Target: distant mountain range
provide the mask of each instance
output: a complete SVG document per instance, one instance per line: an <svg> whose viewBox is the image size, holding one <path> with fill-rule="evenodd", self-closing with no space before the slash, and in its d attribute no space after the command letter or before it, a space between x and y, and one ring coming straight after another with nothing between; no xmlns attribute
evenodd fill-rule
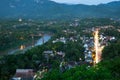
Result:
<svg viewBox="0 0 120 80"><path fill-rule="evenodd" d="M1 0L0 3L0 18L23 18L21 17L26 18L34 18L47 19L66 18L73 18L77 17L82 18L87 18L90 17L88 18L96 17L94 18L98 17L97 18L101 17L110 18L120 18L120 1L116 1L105 4L93 5L85 5L81 4L75 5L62 4L58 3L48 0Z"/></svg>

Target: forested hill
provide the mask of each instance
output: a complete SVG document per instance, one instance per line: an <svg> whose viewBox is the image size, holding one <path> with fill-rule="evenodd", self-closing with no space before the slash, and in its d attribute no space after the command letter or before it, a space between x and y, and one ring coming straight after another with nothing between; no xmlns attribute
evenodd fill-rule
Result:
<svg viewBox="0 0 120 80"><path fill-rule="evenodd" d="M57 3L49 0L1 0L0 3L0 18L20 18L18 17L31 18L51 19L60 18L72 18L76 17L83 18L99 17L114 18L120 18L120 1L116 1L105 4L93 5L85 5L81 4L77 5L70 5Z"/></svg>

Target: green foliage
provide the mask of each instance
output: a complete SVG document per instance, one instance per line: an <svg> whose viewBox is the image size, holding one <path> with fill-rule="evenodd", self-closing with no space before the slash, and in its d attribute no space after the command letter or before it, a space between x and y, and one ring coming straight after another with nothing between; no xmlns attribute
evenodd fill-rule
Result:
<svg viewBox="0 0 120 80"><path fill-rule="evenodd" d="M115 57L117 58L113 58L112 60L106 60L102 61L99 65L103 67L108 69L112 75L113 76L113 80L119 80L120 74L120 67L119 69L120 65L120 57Z"/></svg>
<svg viewBox="0 0 120 80"><path fill-rule="evenodd" d="M104 48L102 56L103 58L102 63L101 61L100 65L108 69L111 73L114 78L113 80L119 80L120 74L120 67L119 69L120 65L120 41L116 42L118 43L114 43Z"/></svg>
<svg viewBox="0 0 120 80"><path fill-rule="evenodd" d="M0 59L1 63L0 64L0 73L1 71L0 75L0 77L1 75L0 80L6 80L10 79L10 77L14 75L17 68L18 69L31 69L31 68L36 70L37 69L39 68L39 63L38 65L37 61L44 63L45 63L44 57L43 57L42 53L44 50L44 46L40 46L42 47L36 47L32 49L27 51L26 53L25 51L25 54L12 55L4 56Z"/></svg>
<svg viewBox="0 0 120 80"><path fill-rule="evenodd" d="M78 61L80 57L83 59L84 59L83 56L84 58L83 50L84 52L84 48L81 46L83 45L81 45L77 42L68 42L66 45L66 46L65 50L66 48L65 52L66 54L65 58L68 59L75 61Z"/></svg>
<svg viewBox="0 0 120 80"><path fill-rule="evenodd" d="M110 60L115 58L116 57L120 57L120 41L116 42L118 43L114 43L104 48L102 55L103 60Z"/></svg>
<svg viewBox="0 0 120 80"><path fill-rule="evenodd" d="M19 68L32 68L36 70L41 69L43 68L38 66L40 65L38 64L48 64L53 68L50 68L50 72L47 73L43 79L44 80L113 80L114 77L116 80L120 77L120 72L119 68L120 63L119 56L120 58L119 52L120 54L120 42L115 43L117 44L112 44L109 46L105 47L105 48L103 51L103 60L106 60L100 64L100 67L98 64L98 67L93 67L87 68L87 66L81 66L68 70L63 73L59 72L59 65L61 61L61 58L59 57L54 57L50 58L49 62L47 62L43 54L42 55L43 51L50 50L57 51L61 51L65 52L65 55L64 60L67 61L79 61L80 56L84 61L84 55L83 53L84 49L82 46L82 41L78 39L78 41L76 42L74 42L67 40L66 44L62 43L63 42L58 42L54 44L51 42L45 43L44 45L36 47L32 49L25 52L25 54L10 55L6 56L0 57L0 80L9 80L14 74L16 69ZM93 27L94 26L98 26L98 25L102 26L111 24L111 25L115 25L115 23L113 24L113 21L109 19L83 19L79 21L80 25L76 27L72 26L69 26L70 23L74 23L74 21L68 22L70 21L63 21L65 20L49 25L49 21L43 22L36 21L34 22L23 22L19 23L18 21L6 21L0 22L0 32L0 51L15 47L23 43L27 43L30 41L31 43L31 39L30 34L36 34L40 32L40 31L44 31L45 33L48 31L54 33L55 33L52 38L51 41L57 38L62 37L69 38L77 35L81 35L78 38L82 36L83 35L92 36L90 35L82 32L82 30ZM103 31L108 35L115 36L118 38L119 36L118 32L115 30L112 32L111 28L110 30ZM74 31L75 29L76 33L65 33L61 32L64 30L73 31ZM27 23L32 25L20 26L20 25L24 23ZM24 36L24 40L20 40L21 35L23 38ZM16 28L12 27L16 24ZM39 30L35 30L38 28L39 28ZM120 24L117 24L118 27Z"/></svg>
<svg viewBox="0 0 120 80"><path fill-rule="evenodd" d="M112 78L111 74L106 68L100 67L89 67L89 68L86 66L80 66L76 67L66 71L67 72L62 73L57 70L53 70L47 73L43 79L41 80L111 80Z"/></svg>
<svg viewBox="0 0 120 80"><path fill-rule="evenodd" d="M117 31L116 26L115 28L103 29L101 32L105 34L107 36L113 36L119 39L120 37L120 33Z"/></svg>

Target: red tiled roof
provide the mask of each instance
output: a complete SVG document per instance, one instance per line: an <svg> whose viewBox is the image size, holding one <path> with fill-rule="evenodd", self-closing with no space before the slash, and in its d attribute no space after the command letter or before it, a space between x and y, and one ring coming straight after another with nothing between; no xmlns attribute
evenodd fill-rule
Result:
<svg viewBox="0 0 120 80"><path fill-rule="evenodd" d="M30 78L34 77L35 74L32 69L17 69L16 72L17 73L13 76L16 77L26 78Z"/></svg>

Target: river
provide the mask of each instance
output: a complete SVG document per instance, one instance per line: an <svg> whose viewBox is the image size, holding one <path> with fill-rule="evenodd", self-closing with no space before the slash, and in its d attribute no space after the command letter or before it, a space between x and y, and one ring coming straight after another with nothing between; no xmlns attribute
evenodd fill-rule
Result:
<svg viewBox="0 0 120 80"><path fill-rule="evenodd" d="M12 50L8 52L9 55L14 54L18 52L19 52L23 53L29 49L30 49L37 46L41 45L49 41L51 37L51 35L45 34L44 36L37 40L37 42L32 46L33 45L28 46L22 50L18 49L20 48Z"/></svg>

